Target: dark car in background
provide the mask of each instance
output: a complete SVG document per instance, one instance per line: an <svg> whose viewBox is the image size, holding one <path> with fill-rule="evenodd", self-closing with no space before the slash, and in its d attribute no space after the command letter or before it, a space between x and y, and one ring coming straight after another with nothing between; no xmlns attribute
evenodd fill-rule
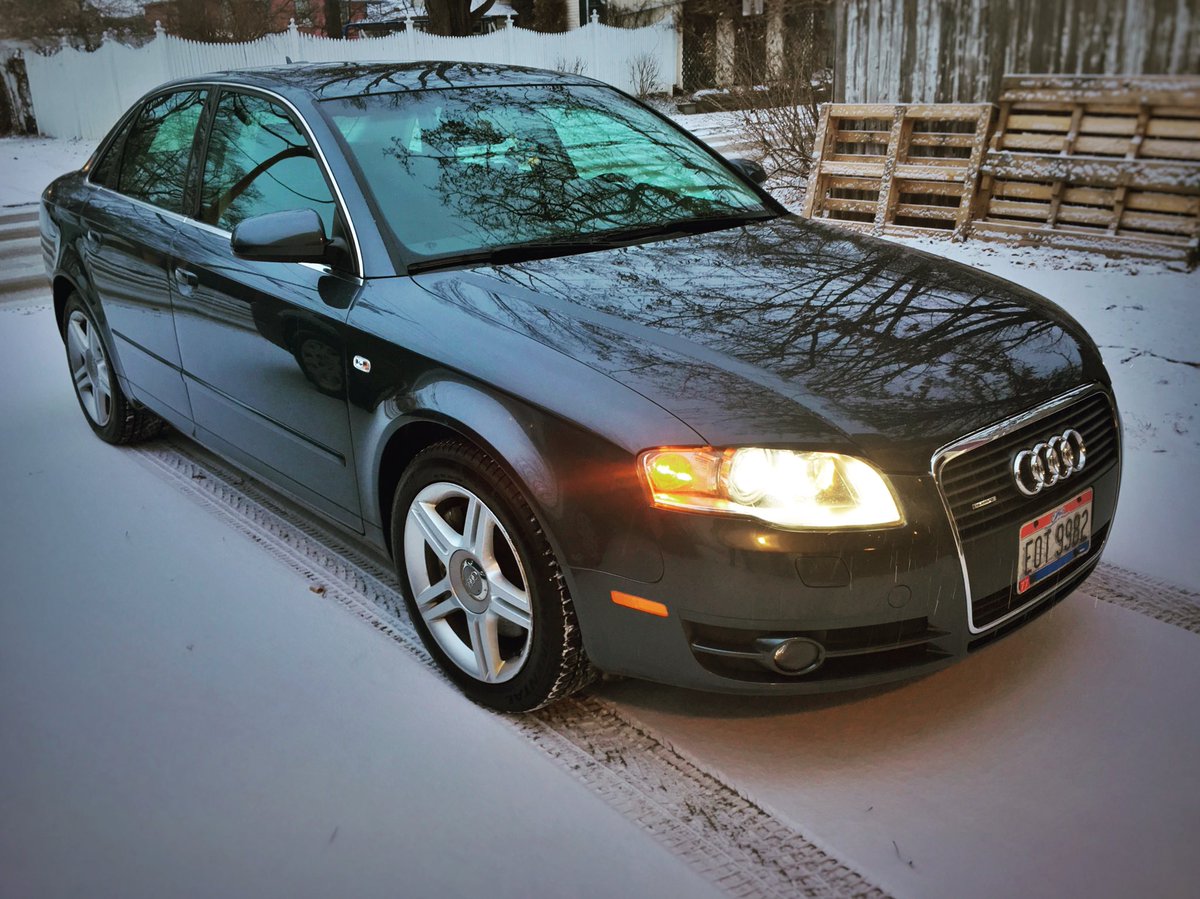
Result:
<svg viewBox="0 0 1200 899"><path fill-rule="evenodd" d="M392 555L412 618L436 660L471 698L502 710L527 710L569 694L602 671L720 692L786 693L840 690L928 673L1010 631L1067 595L1096 565L1114 515L1120 478L1120 429L1109 379L1093 342L1062 309L1014 284L919 252L789 215L759 187L754 164L724 159L645 106L588 78L514 67L431 62L401 65L309 65L219 74L165 85L140 100L116 125L84 169L54 181L42 200L42 239L72 378L87 421L101 438L119 444L157 434L164 422Z"/></svg>

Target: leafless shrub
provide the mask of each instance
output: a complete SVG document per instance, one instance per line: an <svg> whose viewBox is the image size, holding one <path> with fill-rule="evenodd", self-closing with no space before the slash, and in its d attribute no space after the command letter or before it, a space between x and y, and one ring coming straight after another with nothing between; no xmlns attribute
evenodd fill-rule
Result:
<svg viewBox="0 0 1200 899"><path fill-rule="evenodd" d="M553 69L566 74L579 75L586 75L587 63L582 57L577 56L573 60L569 60L564 57L558 57L553 64Z"/></svg>
<svg viewBox="0 0 1200 899"><path fill-rule="evenodd" d="M733 89L740 107L737 116L751 154L762 160L770 175L781 187L800 188L806 184L813 158L814 144L819 117L819 94L824 72L816 71L809 54L799 53L770 54L766 57L742 53L734 72L738 87Z"/></svg>
<svg viewBox="0 0 1200 899"><path fill-rule="evenodd" d="M640 99L644 99L653 94L658 92L662 81L660 65L657 59L651 53L641 53L629 60L628 67L634 94Z"/></svg>

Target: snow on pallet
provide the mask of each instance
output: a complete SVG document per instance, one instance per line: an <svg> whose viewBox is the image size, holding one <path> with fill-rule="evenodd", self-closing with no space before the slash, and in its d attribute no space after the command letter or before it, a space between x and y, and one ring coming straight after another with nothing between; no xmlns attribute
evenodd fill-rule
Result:
<svg viewBox="0 0 1200 899"><path fill-rule="evenodd" d="M1101 76L1009 75L1003 80L998 124L986 156L971 232L972 236L1177 260L1195 259L1200 231L1200 78L1189 76Z"/></svg>
<svg viewBox="0 0 1200 899"><path fill-rule="evenodd" d="M815 143L817 149L803 212L804 216L830 219L877 234L918 235L941 233L964 237L975 196L975 190L994 110L992 104L877 105L824 104Z"/></svg>

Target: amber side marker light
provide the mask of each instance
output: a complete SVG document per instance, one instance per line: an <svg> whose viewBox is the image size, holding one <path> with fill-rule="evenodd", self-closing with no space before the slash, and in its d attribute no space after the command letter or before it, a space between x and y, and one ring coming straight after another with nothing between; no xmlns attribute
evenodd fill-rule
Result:
<svg viewBox="0 0 1200 899"><path fill-rule="evenodd" d="M617 591L611 591L611 598L615 604L660 617L668 617L668 608L662 603Z"/></svg>

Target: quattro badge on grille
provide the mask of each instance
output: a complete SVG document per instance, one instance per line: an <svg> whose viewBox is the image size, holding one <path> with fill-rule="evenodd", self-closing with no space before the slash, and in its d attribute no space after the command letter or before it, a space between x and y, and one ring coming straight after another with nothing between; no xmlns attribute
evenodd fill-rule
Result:
<svg viewBox="0 0 1200 899"><path fill-rule="evenodd" d="M1020 492L1027 496L1032 496L1084 469L1086 458L1086 445L1080 433L1072 428L1060 435L1056 435L1030 449L1021 450L1013 459L1012 466L1013 479Z"/></svg>

